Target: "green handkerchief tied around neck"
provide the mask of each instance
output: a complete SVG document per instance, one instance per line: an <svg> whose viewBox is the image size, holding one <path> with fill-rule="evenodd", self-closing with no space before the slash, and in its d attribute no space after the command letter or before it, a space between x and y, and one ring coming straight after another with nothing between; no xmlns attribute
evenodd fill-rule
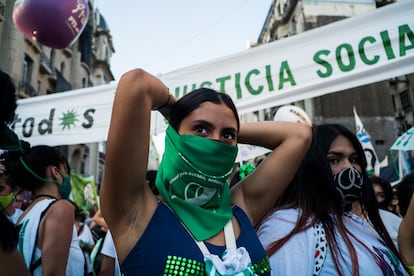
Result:
<svg viewBox="0 0 414 276"><path fill-rule="evenodd" d="M206 240L219 232L232 216L231 201L231 195L228 183L228 178L232 170L237 153L237 146L233 146L217 141L193 135L184 134L180 135L170 126L168 126L165 139L165 151L157 173L156 185L164 201L174 212L196 240Z"/></svg>
<svg viewBox="0 0 414 276"><path fill-rule="evenodd" d="M1 126L0 127L0 149L4 150L13 151L22 150L19 138L18 138L17 134L5 125Z"/></svg>

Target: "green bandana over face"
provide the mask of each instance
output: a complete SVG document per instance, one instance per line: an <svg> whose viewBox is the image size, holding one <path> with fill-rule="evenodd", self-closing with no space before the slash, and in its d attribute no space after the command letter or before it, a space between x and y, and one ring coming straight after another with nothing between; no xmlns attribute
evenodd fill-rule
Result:
<svg viewBox="0 0 414 276"><path fill-rule="evenodd" d="M228 178L232 170L237 153L237 146L232 146L221 142L187 134L179 135L170 125L166 132L164 155L157 173L156 186L167 205L171 208L195 238L196 240L203 241L215 235L222 229L232 216L231 201L231 196L228 183Z"/></svg>
<svg viewBox="0 0 414 276"><path fill-rule="evenodd" d="M5 125L1 126L0 127L0 149L11 151L21 150L21 146L20 141L17 135L10 129Z"/></svg>

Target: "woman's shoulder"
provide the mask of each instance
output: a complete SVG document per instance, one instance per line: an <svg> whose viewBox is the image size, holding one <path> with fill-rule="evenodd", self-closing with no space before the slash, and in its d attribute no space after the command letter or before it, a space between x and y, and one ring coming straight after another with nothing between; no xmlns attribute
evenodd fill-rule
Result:
<svg viewBox="0 0 414 276"><path fill-rule="evenodd" d="M266 239L270 238L272 240L280 238L288 234L292 230L295 225L298 218L299 213L298 209L284 209L282 210L278 210L272 213L261 223L257 232L260 238L265 237Z"/></svg>
<svg viewBox="0 0 414 276"><path fill-rule="evenodd" d="M75 210L73 204L67 200L58 200L50 202L49 210L47 215L50 216L56 216L62 218L64 218L69 217L74 219L74 214Z"/></svg>
<svg viewBox="0 0 414 276"><path fill-rule="evenodd" d="M402 218L391 212L386 210L380 209L379 210L379 214L381 218L384 222L398 224L399 226L400 222L401 224Z"/></svg>
<svg viewBox="0 0 414 276"><path fill-rule="evenodd" d="M291 208L289 209L280 209L275 211L270 214L266 220L273 220L282 221L288 223L296 223L300 214L301 214L301 209Z"/></svg>
<svg viewBox="0 0 414 276"><path fill-rule="evenodd" d="M301 213L300 209L290 208L292 209L284 209L278 210L269 215L265 220L261 223L257 232L260 238L265 237L265 239L270 238L270 240L278 239L283 237L290 233L295 226L299 217ZM312 227L309 227L294 236L297 238L302 237L314 236L314 231Z"/></svg>
<svg viewBox="0 0 414 276"><path fill-rule="evenodd" d="M49 202L52 204L51 207L56 209L57 208L64 209L75 210L74 206L70 201L63 199L59 199L61 200L56 200Z"/></svg>

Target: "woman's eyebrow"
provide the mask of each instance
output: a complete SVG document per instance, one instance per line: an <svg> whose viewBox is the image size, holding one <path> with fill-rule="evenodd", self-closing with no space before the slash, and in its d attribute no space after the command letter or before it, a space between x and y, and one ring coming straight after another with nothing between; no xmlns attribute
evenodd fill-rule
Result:
<svg viewBox="0 0 414 276"><path fill-rule="evenodd" d="M332 151L328 151L327 155L343 156L342 155L344 154L342 152Z"/></svg>

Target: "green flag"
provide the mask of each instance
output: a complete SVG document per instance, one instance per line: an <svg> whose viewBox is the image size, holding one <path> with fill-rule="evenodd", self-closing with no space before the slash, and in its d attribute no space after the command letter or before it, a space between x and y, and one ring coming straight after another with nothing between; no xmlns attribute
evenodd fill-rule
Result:
<svg viewBox="0 0 414 276"><path fill-rule="evenodd" d="M89 211L94 205L97 209L98 207L97 191L93 175L87 176L83 175L72 170L71 173L72 193L73 201L80 207Z"/></svg>

